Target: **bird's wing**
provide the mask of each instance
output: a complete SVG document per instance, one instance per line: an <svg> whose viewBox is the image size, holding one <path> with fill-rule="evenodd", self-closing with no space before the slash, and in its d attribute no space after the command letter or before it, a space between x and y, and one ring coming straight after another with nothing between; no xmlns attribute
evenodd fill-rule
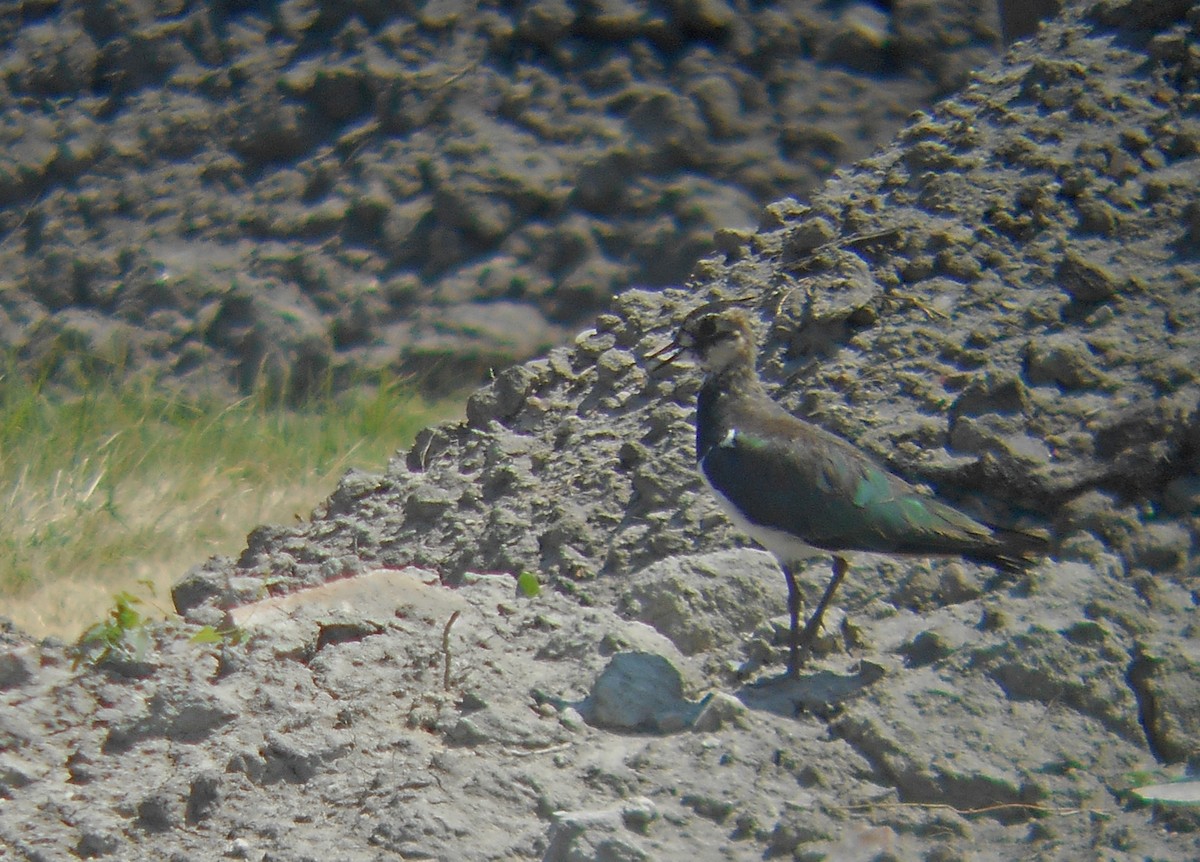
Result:
<svg viewBox="0 0 1200 862"><path fill-rule="evenodd" d="M704 455L700 463L710 484L737 505L753 524L795 534L807 543L826 550L856 550L910 553L976 553L986 551L994 542L990 528L930 497L922 495L904 480L888 472L844 440L786 414L772 415L754 421L754 430L733 429Z"/></svg>

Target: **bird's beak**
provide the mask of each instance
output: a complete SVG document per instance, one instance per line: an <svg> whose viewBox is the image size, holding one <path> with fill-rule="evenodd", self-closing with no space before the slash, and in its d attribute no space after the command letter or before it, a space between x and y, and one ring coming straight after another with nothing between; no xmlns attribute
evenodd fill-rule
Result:
<svg viewBox="0 0 1200 862"><path fill-rule="evenodd" d="M646 360L658 360L649 370L649 374L654 374L673 362L686 350L676 337L663 347L650 353L645 356ZM658 359L668 353L664 358Z"/></svg>

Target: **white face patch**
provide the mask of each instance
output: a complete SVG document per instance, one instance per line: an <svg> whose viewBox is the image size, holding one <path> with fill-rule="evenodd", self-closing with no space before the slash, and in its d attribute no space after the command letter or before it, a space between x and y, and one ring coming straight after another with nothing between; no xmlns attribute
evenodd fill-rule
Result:
<svg viewBox="0 0 1200 862"><path fill-rule="evenodd" d="M734 448L736 445L738 431L734 428L730 428L718 445L725 448Z"/></svg>
<svg viewBox="0 0 1200 862"><path fill-rule="evenodd" d="M711 346L703 358L706 366L711 369L724 369L738 360L742 350L742 341L740 337L723 338Z"/></svg>

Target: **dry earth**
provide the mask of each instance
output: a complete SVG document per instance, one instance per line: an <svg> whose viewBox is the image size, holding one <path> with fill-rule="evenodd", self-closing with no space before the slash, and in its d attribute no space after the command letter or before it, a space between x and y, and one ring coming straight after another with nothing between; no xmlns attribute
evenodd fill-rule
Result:
<svg viewBox="0 0 1200 862"><path fill-rule="evenodd" d="M119 650L75 667L63 647L8 634L0 659L0 857L173 859L736 860L1192 860L1200 857L1197 808L1138 803L1129 789L1184 774L1200 765L1200 654L1195 617L1200 594L1200 91L1200 4L1107 1L1074 5L953 97L911 120L889 148L832 177L804 203L791 198L768 206L757 231L727 231L684 289L627 292L571 345L504 372L470 399L465 422L429 429L381 475L353 473L305 525L255 530L240 560L211 559L175 587L179 621L153 628L143 656ZM745 297L762 322L762 372L780 400L980 516L1050 531L1054 555L1014 582L960 561L857 557L820 656L799 682L778 681L783 580L763 553L743 548L697 481L689 458L694 372L649 375L644 360L688 307L713 296ZM188 640L201 625L237 626L249 639L212 646ZM522 595L514 575L538 573L542 594ZM827 573L822 563L805 573L813 590Z"/></svg>
<svg viewBox="0 0 1200 862"><path fill-rule="evenodd" d="M871 3L591 2L296 0L266 4L159 0L30 1L0 20L0 261L0 345L17 348L23 362L61 375L118 364L206 386L250 388L264 380L299 397L314 383L389 365L420 372L431 389L482 383L487 369L529 358L588 324L619 288L680 284L721 228L752 228L763 204L807 192L834 169L888 141L909 113L956 89L1001 46L1000 16L993 0L901 0L890 15ZM1020 1L1004 4L1023 11L1054 4Z"/></svg>

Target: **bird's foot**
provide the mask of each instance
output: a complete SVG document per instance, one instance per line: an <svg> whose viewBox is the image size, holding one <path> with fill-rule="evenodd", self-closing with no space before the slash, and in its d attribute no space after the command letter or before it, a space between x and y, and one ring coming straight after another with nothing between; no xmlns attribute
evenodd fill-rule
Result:
<svg viewBox="0 0 1200 862"><path fill-rule="evenodd" d="M814 654L813 643L815 641L816 629L806 626L800 633L792 632L787 665L787 677L794 679L799 678L801 669L805 667L812 659Z"/></svg>
<svg viewBox="0 0 1200 862"><path fill-rule="evenodd" d="M845 616L836 610L831 614L825 614L820 622L811 620L794 636L794 644L789 642L787 662L787 675L795 679L804 668L810 665L814 660L832 653L840 652L843 645L843 636L842 627L845 623Z"/></svg>
<svg viewBox="0 0 1200 862"><path fill-rule="evenodd" d="M801 670L807 663L808 657L806 657L798 663L793 663L789 661L786 671L784 675L786 679L796 680L800 679L801 674Z"/></svg>

